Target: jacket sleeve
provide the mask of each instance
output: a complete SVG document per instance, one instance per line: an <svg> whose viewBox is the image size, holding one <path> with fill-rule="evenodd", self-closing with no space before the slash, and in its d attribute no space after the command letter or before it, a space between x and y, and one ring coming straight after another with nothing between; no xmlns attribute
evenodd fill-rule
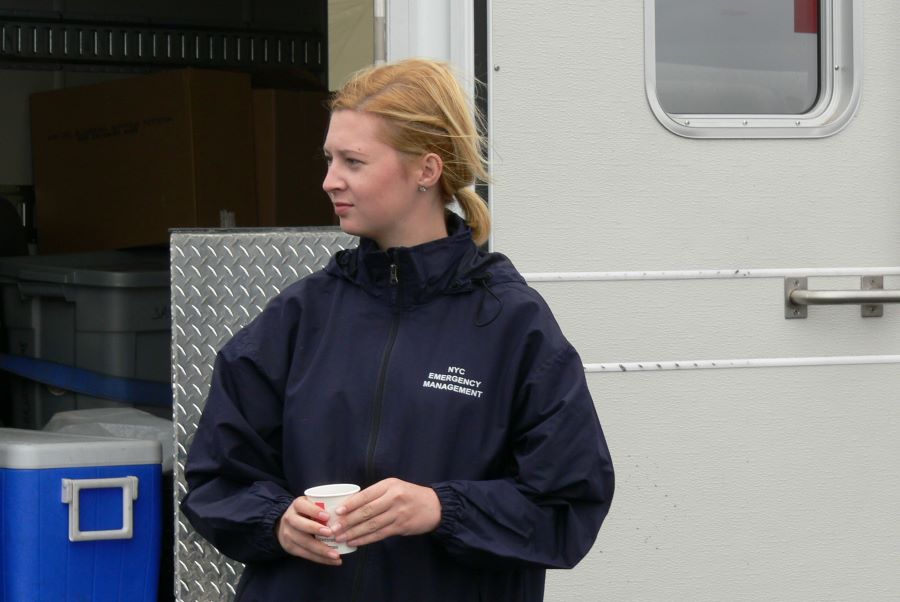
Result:
<svg viewBox="0 0 900 602"><path fill-rule="evenodd" d="M582 363L576 351L567 342L565 347L530 372L519 392L515 428L511 438L513 460L507 477L488 481L450 481L432 484L442 505L442 522L433 534L454 557L467 564L499 568L524 563L550 568L570 568L576 565L589 551L609 510L614 490L614 473L607 445L586 384Z"/></svg>
<svg viewBox="0 0 900 602"><path fill-rule="evenodd" d="M289 490L282 470L282 399L289 355L283 303L276 299L255 321L235 335L217 354L209 395L187 456L185 470L188 492L181 502L181 509L197 531L224 554L241 562L261 562L286 555L275 536L275 525L295 497Z"/></svg>

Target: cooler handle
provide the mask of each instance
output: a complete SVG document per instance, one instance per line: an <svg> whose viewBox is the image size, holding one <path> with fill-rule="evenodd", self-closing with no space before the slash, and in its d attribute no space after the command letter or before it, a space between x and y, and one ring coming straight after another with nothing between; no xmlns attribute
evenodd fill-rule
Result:
<svg viewBox="0 0 900 602"><path fill-rule="evenodd" d="M138 478L133 476L126 477L93 479L62 479L62 502L69 505L69 542L121 539L131 539L133 535L133 502L138 496ZM79 522L80 510L80 491L84 489L112 489L119 487L122 491L122 507L123 525L121 529L86 531L81 531Z"/></svg>

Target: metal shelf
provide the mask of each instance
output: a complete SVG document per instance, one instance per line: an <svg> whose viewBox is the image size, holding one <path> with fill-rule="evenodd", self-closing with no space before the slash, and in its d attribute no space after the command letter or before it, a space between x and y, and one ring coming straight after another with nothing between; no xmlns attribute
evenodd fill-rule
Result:
<svg viewBox="0 0 900 602"><path fill-rule="evenodd" d="M251 70L274 67L303 67L314 73L322 73L325 68L325 52L322 36L299 32L268 32L239 29L215 29L184 26L167 26L142 23L110 23L84 20L31 18L0 13L0 63L26 68L30 65L39 68L46 64L177 67L233 68Z"/></svg>

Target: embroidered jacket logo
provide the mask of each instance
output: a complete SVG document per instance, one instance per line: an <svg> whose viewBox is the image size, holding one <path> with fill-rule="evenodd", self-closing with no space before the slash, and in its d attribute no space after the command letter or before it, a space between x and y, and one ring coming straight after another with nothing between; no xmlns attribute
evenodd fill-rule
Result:
<svg viewBox="0 0 900 602"><path fill-rule="evenodd" d="M445 373L441 373L429 372L427 377L423 382L423 388L429 388L446 390L477 398L481 397L483 392L480 388L482 381L477 380L466 377L466 369L459 367L449 366Z"/></svg>

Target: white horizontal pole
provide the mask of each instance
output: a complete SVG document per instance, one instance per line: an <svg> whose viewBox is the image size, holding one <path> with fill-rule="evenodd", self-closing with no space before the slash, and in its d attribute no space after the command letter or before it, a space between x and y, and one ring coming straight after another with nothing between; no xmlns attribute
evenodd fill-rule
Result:
<svg viewBox="0 0 900 602"><path fill-rule="evenodd" d="M887 276L900 275L900 267L868 267L864 268L798 268L752 269L692 270L598 272L544 272L522 273L527 282L556 282L601 281L656 280L726 279L806 277L850 276Z"/></svg>
<svg viewBox="0 0 900 602"><path fill-rule="evenodd" d="M699 360L592 363L583 365L586 373L646 372L653 371L713 369L756 368L797 367L812 366L887 364L900 364L900 355L872 355L868 356L839 356L739 359Z"/></svg>

